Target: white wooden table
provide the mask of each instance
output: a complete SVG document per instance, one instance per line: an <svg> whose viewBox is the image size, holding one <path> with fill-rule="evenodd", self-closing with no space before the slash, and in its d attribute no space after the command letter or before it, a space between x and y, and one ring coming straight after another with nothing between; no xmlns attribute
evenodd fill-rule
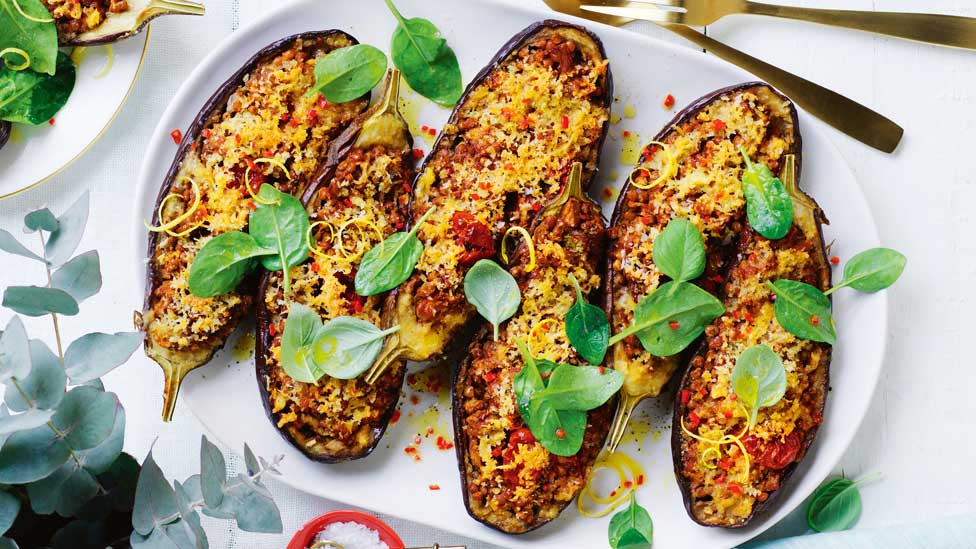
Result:
<svg viewBox="0 0 976 549"><path fill-rule="evenodd" d="M907 272L893 290L888 353L883 378L859 434L836 471L855 476L880 471L884 479L865 488L862 526L884 526L976 511L970 467L976 443L970 435L976 400L971 395L976 379L976 359L962 345L973 336L965 331L976 326L969 312L976 304L976 176L970 165L976 149L970 138L976 131L976 52L948 50L836 29L769 19L732 17L707 29L710 35L845 94L888 115L907 129L905 139L894 155L878 153L836 132L830 133L858 179L872 207L884 243L910 257ZM165 106L194 65L230 32L278 3L272 0L209 0L205 18L163 18L153 24L150 47L141 76L119 118L94 148L63 174L29 193L0 202L0 227L19 232L23 213L46 205L61 212L84 188L92 191L92 219L81 249L99 249L106 283L101 294L83 304L81 316L62 321L68 340L88 330L111 331L131 329L132 298L132 240L145 238L130 231L133 185L145 146ZM155 455L169 478L183 478L197 471L201 424L186 410L179 407L173 424L159 421L161 373L127 366L107 376L107 387L119 394L128 414L126 450L141 459L155 440ZM277 536L242 534L225 522L203 519L213 547L282 547L301 524L335 505L272 482L271 487L285 520L285 533ZM889 11L924 10L976 17L976 3L962 0L834 0L830 2L792 2L801 5ZM44 273L37 266L4 256L0 268L0 285L39 283ZM466 542L454 536L390 518L408 544ZM48 320L29 321L30 335L40 337L51 332ZM645 23L633 28L677 43L681 41ZM9 314L3 310L0 319L4 325ZM471 548L488 546L467 541Z"/></svg>

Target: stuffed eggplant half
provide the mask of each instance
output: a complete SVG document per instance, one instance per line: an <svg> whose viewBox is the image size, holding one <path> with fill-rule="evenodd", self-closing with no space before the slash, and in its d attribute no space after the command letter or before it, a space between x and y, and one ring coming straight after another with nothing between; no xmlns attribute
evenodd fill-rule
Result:
<svg viewBox="0 0 976 549"><path fill-rule="evenodd" d="M66 46L89 46L122 40L142 31L151 20L162 15L178 14L193 15L204 15L205 9L202 3L186 0L41 0L51 15L57 28L59 43Z"/></svg>
<svg viewBox="0 0 976 549"><path fill-rule="evenodd" d="M387 361L397 357L421 361L441 356L455 336L474 319L474 309L466 302L461 284L468 269L480 259L495 257L500 238L510 226L527 226L543 205L555 199L575 162L584 163L584 188L590 184L609 121L613 87L608 62L599 39L581 27L556 21L535 23L512 39L468 87L415 180L411 208L415 219L434 207L435 211L418 233L425 250L412 277L390 296L386 313L387 325L399 325L402 329L388 340L374 370L381 371Z"/></svg>
<svg viewBox="0 0 976 549"><path fill-rule="evenodd" d="M791 156L781 177L794 203L794 226L783 240L769 240L747 227L740 236L735 257L723 289L726 313L706 329L706 336L682 380L675 405L672 441L675 472L690 518L703 525L735 528L744 526L772 500L803 459L821 422L826 397L831 348L828 344L799 339L779 325L774 314L774 296L766 283L782 279L804 282L825 291L831 286L831 274L820 228L825 220L818 205L798 188ZM786 372L786 392L780 401L772 406L760 408L752 426L732 387L732 370L737 358L748 348L765 344L781 358Z"/></svg>
<svg viewBox="0 0 976 549"><path fill-rule="evenodd" d="M315 83L314 68L316 60L336 49L356 44L352 37L338 30L305 33L287 38L264 48L214 94L188 129L174 161L161 186L149 235L146 295L143 312L136 314L136 325L145 332L145 353L164 369L165 381L163 419L171 418L179 385L186 373L208 362L231 334L251 304L255 281L244 282L237 291L214 297L199 297L189 292L188 271L195 256L208 241L222 233L245 229L254 204L253 197L263 183L299 197L321 173L329 144L368 106L368 97L342 104L331 104L319 95L308 93Z"/></svg>
<svg viewBox="0 0 976 549"><path fill-rule="evenodd" d="M293 380L281 366L282 338L290 304L299 303L316 311L324 321L346 315L379 324L385 293L363 298L355 292L354 281L362 256L367 250L406 225L410 182L413 177L412 139L407 124L396 111L401 74L393 70L382 100L331 144L324 176L311 187L302 199L313 225L309 244L313 251L313 260L291 270L291 295L284 295L281 272L265 273L258 292L256 354L257 378L268 415L283 437L312 459L330 463L365 457L374 449L396 407L405 371L403 361L395 361L374 384L367 384L363 375L350 380L323 376L314 384Z"/></svg>
<svg viewBox="0 0 976 549"><path fill-rule="evenodd" d="M567 312L578 298L572 279L577 280L583 296L594 297L601 287L601 267L605 245L605 227L600 208L585 196L577 178L571 178L563 196L540 213L529 231L531 242L522 241L516 250L511 271L523 295L519 312L500 326L495 340L490 325L480 331L468 348L456 376L453 388L454 431L463 495L469 515L480 522L507 533L523 534L556 518L581 490L608 433L612 404L605 404L586 414L581 446L573 455L556 455L541 445L523 419L513 384L526 363L525 352L555 364L582 365L586 363L574 350L561 327Z"/></svg>
<svg viewBox="0 0 976 549"><path fill-rule="evenodd" d="M720 289L738 238L747 225L745 200L740 180L745 164L740 148L775 172L781 169L784 156L798 153L800 144L795 111L791 103L767 85L760 83L749 83L717 91L700 99L684 110L642 151L642 158L622 190L611 221L607 266L605 307L614 333L619 333L632 324L634 306L668 280L653 262L653 242L673 218L687 218L702 232L707 253L705 273L694 283L714 294ZM608 359L613 368L623 373L626 378L608 447L616 449L635 406L643 399L658 396L688 354L665 357L654 356L646 351L636 336L630 336L613 346Z"/></svg>

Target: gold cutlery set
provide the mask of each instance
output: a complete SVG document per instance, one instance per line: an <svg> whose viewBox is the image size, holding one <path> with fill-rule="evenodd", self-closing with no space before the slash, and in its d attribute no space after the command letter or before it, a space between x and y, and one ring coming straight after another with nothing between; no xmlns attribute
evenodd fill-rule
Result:
<svg viewBox="0 0 976 549"><path fill-rule="evenodd" d="M869 108L833 91L724 44L689 27L709 25L728 15L749 14L792 19L864 31L931 44L976 50L976 19L949 15L819 9L775 5L743 0L666 0L606 1L599 4L587 4L585 0L544 0L555 11L615 26L621 26L635 20L649 21L681 36L717 56L757 76L780 90L806 111L846 134L872 147L888 153L894 152L905 131L894 122Z"/></svg>

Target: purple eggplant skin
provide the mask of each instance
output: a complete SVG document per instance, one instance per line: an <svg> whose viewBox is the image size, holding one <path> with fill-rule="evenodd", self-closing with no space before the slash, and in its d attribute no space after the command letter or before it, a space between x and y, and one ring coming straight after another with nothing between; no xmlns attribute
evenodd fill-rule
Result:
<svg viewBox="0 0 976 549"><path fill-rule="evenodd" d="M12 126L10 122L4 121L0 121L0 150L4 147L8 141L11 133Z"/></svg>
<svg viewBox="0 0 976 549"><path fill-rule="evenodd" d="M269 327L273 316L265 300L273 274L265 273L261 279L256 300L256 377L263 404L269 419L283 438L310 459L324 463L337 463L364 458L370 455L382 438L396 409L406 370L404 361L399 361L393 365L370 386L370 390L379 392L387 404L377 423L370 431L370 441L368 445L357 450L350 450L345 447L340 451L319 448L319 444L308 445L303 441L296 439L296 434L286 426L278 427L277 413L273 411L267 384L272 368L281 367L269 364L267 358L273 342ZM330 186L340 165L356 147L362 132L364 122L382 106L379 102L373 109L363 115L330 144L325 165L321 175L304 193L302 201L311 217L315 214L320 204L319 190ZM411 173L414 161L412 155L413 139L404 125L404 135L407 144L401 152L402 165ZM346 383L366 383L360 380L343 382ZM403 179L409 182L413 177L409 175ZM398 210L400 206L392 205L392 210ZM383 299L377 304L382 307Z"/></svg>
<svg viewBox="0 0 976 549"><path fill-rule="evenodd" d="M82 46L86 47L117 42L134 36L146 29L150 22L158 17L166 15L193 15L202 16L205 12L205 8L202 3L198 5L191 3L178 5L172 4L163 5L155 0L128 0L128 9L118 13L108 13L99 25L87 31L78 33L64 27L67 21L55 19L58 32L59 46Z"/></svg>
<svg viewBox="0 0 976 549"><path fill-rule="evenodd" d="M471 94L496 70L512 60L513 55L532 40L545 33L570 33L577 42L586 41L591 54L607 60L605 47L598 36L583 26L552 19L535 22L512 37L471 81L460 98L445 127L456 127ZM413 352L405 347L401 347L397 336L407 333L406 329L401 333L389 337L378 359L379 364L385 357L403 352L402 356L410 360L422 361L454 357L464 350L464 344L477 329L478 321L473 316L470 321L457 328L440 352L425 356L412 356ZM435 141L429 154L418 169L410 200L409 209L415 219L426 212L417 211L419 181L440 149L453 147L454 136L441 132ZM583 188L588 189L595 176L600 153L609 131L610 123L609 117L604 124L599 138L592 146L590 157L584 163ZM403 295L403 287L411 282L412 278L408 282L394 290L387 299L384 318L390 325L395 324L403 325L416 322L415 318L399 318L397 312L398 299ZM603 103L599 105L609 112L613 102L613 76L609 65L603 80Z"/></svg>
<svg viewBox="0 0 976 549"><path fill-rule="evenodd" d="M672 453L675 475L686 510L691 519L702 526L735 529L748 526L753 519L773 506L784 485L796 470L815 438L817 426L807 430L793 461L780 471L779 488L769 493L766 501L756 501L749 516L733 524L717 524L709 522L694 512L691 481L684 475L685 461L697 460L698 456L686 455L683 449L684 436L681 421L689 412L689 403L683 403L681 398L675 398L672 425ZM790 192L794 199L795 213L794 227L784 240L773 242L773 246L789 246L798 241L813 248L810 267L813 272L808 282L825 290L831 286L831 273L822 227L829 223L822 210L811 197L797 187ZM795 156L795 180L800 181L802 144L797 113L794 105L786 98L762 82L751 82L719 90L700 99L681 111L655 140L661 141L680 123L694 116L705 106L726 94L764 86L788 108L792 125L793 146L784 153ZM721 335L725 316L734 317L737 300L728 292L734 292L739 272L737 267L749 258L752 243L764 239L747 225L737 237L725 274L726 282L722 285L719 297L725 302L726 314L718 318L709 329L710 333ZM825 344L816 344L819 348L818 370L822 375L811 389L815 415L821 419L825 407L831 356L831 347ZM709 341L706 337L698 345L689 362L690 366L684 371L675 394L679 395L690 389L697 366L703 364L709 349Z"/></svg>
<svg viewBox="0 0 976 549"><path fill-rule="evenodd" d="M181 381L188 372L205 364L223 347L230 334L250 308L250 300L257 282L257 276L249 276L238 288L244 298L243 302L233 310L226 333L222 333L212 345L201 352L189 351L179 361L163 356L164 351L155 349L149 336L148 323L152 306L152 297L157 285L157 268L152 260L160 238L160 233L149 232L146 256L148 260L143 310L134 313L134 323L136 328L146 333L144 343L146 354L161 366L165 377L163 417L164 421L171 419ZM161 203L169 193L178 176L183 161L203 130L222 116L230 100L238 88L244 84L246 78L257 68L293 46L297 40L324 40L335 37L343 38L353 44L359 43L354 37L340 30L327 30L305 32L286 37L263 48L255 54L219 88L206 102L185 132L172 163L163 180L154 207L151 223L157 227L160 223L158 210ZM367 108L369 97L369 92L356 101L362 112ZM307 185L313 185L321 179L321 167Z"/></svg>

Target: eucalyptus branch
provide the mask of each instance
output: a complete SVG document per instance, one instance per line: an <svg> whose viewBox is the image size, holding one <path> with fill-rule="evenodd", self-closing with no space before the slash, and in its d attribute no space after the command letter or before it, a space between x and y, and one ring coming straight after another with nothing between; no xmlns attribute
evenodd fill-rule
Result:
<svg viewBox="0 0 976 549"><path fill-rule="evenodd" d="M56 339L59 360L64 368L64 355L57 314L52 312L50 314L53 322L53 326ZM44 264L48 282L48 288L53 288L53 283L52 274L49 263L46 260ZM37 231L41 241L41 253L44 254L44 249L46 245L45 240L43 235L43 231Z"/></svg>

